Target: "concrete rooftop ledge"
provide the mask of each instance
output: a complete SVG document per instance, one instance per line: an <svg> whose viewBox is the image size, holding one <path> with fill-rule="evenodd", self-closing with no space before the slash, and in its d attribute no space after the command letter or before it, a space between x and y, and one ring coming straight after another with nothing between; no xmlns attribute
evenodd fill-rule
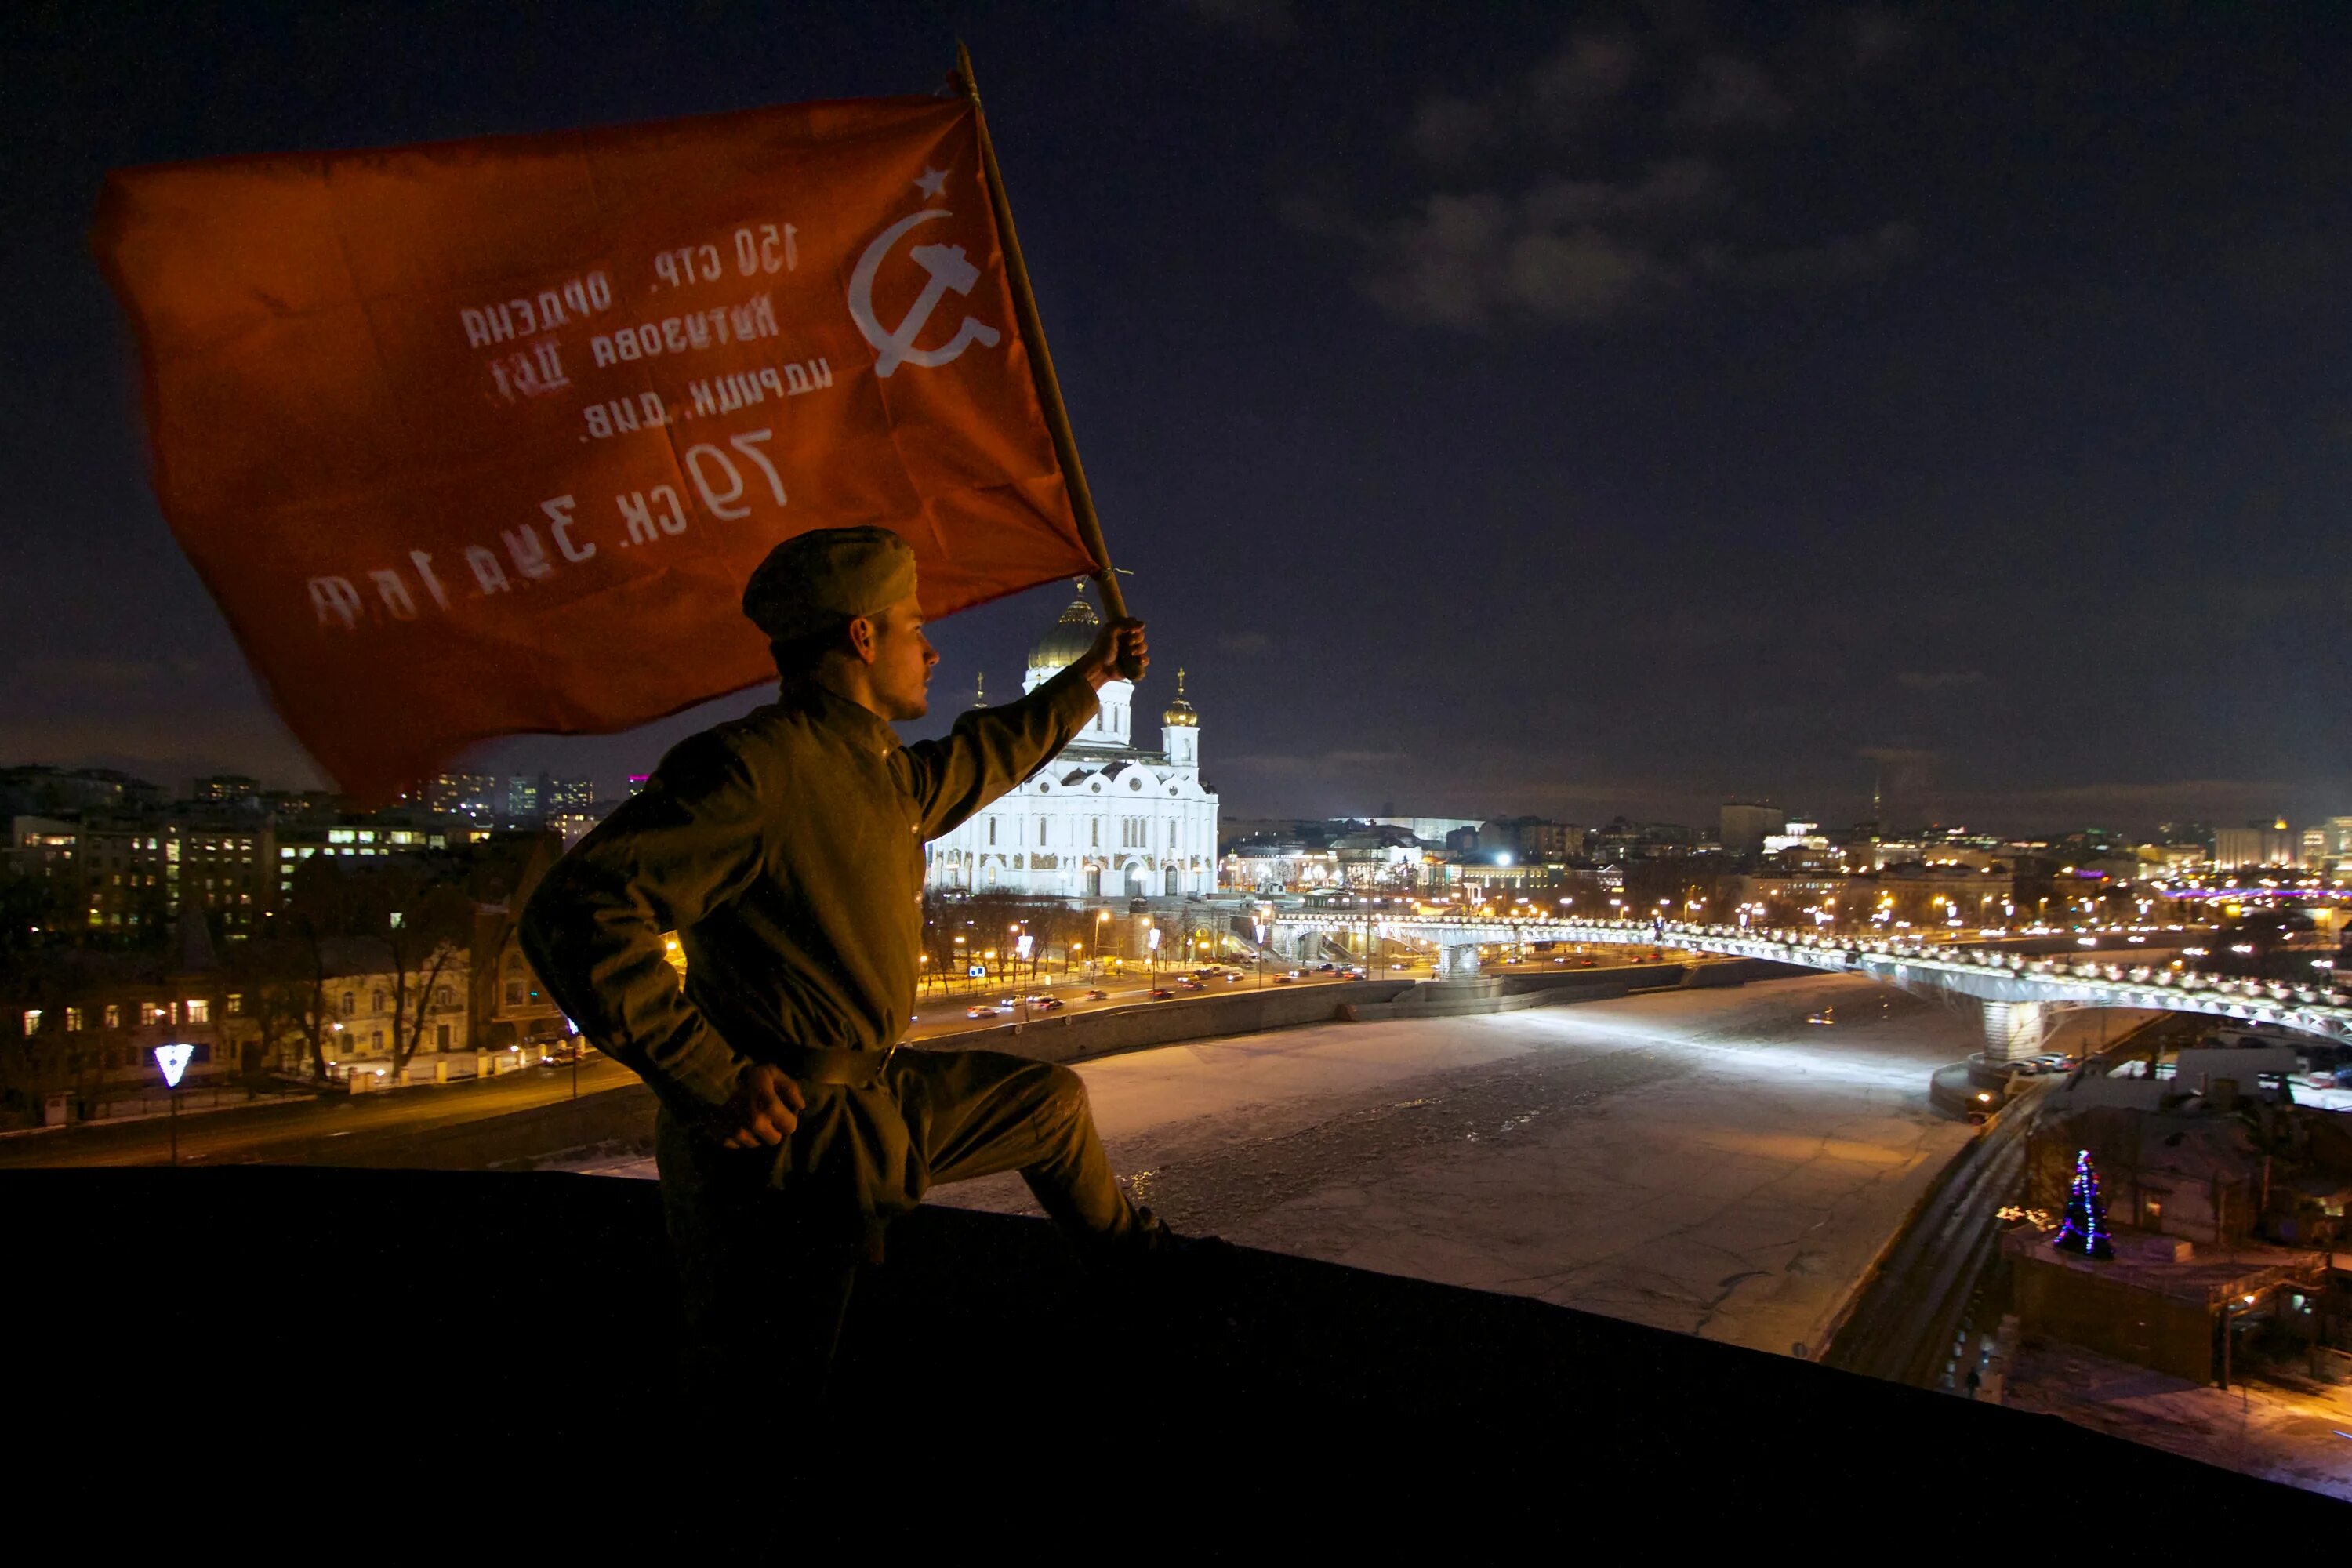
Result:
<svg viewBox="0 0 2352 1568"><path fill-rule="evenodd" d="M970 1496L1092 1495L1109 1515L1142 1498L1184 1537L1245 1501L1285 1528L1330 1540L1416 1538L1443 1519L1466 1545L1490 1528L1588 1539L1606 1517L1659 1544L1740 1508L1769 1531L1842 1532L1857 1520L1937 1531L1956 1514L2095 1498L2105 1537L2159 1536L2186 1512L2206 1524L2346 1523L2342 1505L2032 1416L1538 1303L1249 1251L1233 1288L1239 1343L1212 1344L1121 1318L1043 1222L932 1207L900 1222L852 1311L835 1411L747 1412L725 1433L683 1422L670 1401L665 1354L676 1306L654 1184L569 1174L246 1168L0 1173L16 1266L0 1300L13 1350L9 1402L59 1436L173 1432L184 1446L366 1452L370 1489L389 1484L404 1453L437 1466L457 1453L566 1453L575 1480L614 1465L692 1464L703 1450L770 1472L872 1467ZM1102 1486L1064 1486L1090 1467L1111 1468Z"/></svg>

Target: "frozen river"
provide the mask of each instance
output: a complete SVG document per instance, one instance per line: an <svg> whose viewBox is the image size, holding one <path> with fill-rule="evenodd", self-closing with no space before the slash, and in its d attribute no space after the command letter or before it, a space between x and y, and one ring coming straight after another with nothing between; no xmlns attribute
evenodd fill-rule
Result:
<svg viewBox="0 0 2352 1568"><path fill-rule="evenodd" d="M1183 1230L1216 1232L1238 1243L1426 1279L1523 1295L1781 1353L1820 1343L1828 1321L1928 1179L1970 1131L1928 1109L1928 1073L1981 1045L1977 1011L1915 998L1857 979L1824 976L1465 1018L1318 1026L1140 1051L1080 1065L1115 1165L1139 1197ZM935 1190L931 1202L1035 1213L1017 1176Z"/></svg>

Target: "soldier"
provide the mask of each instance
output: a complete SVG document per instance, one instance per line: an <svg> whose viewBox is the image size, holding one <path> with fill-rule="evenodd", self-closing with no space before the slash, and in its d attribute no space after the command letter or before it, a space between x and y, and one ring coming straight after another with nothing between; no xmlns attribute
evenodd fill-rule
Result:
<svg viewBox="0 0 2352 1568"><path fill-rule="evenodd" d="M782 682L778 701L683 742L666 756L646 788L585 837L546 877L524 912L521 941L556 1000L589 1039L643 1076L660 1100L656 1148L667 1222L681 1272L689 1338L688 1379L709 1392L768 1374L806 1389L828 1370L859 1260L878 1256L882 1228L936 1184L1018 1169L1041 1205L1090 1258L1132 1278L1202 1250L1129 1202L1111 1173L1079 1079L1066 1068L989 1051L928 1052L898 1046L917 991L925 842L952 828L1056 755L1093 715L1105 681L1140 677L1149 655L1140 621L1108 623L1087 655L1016 704L963 714L948 739L902 746L889 722L922 717L937 654L922 633L913 551L893 531L866 527L811 531L776 547L751 577L742 607L770 639ZM683 986L665 956L670 931L685 949Z"/></svg>

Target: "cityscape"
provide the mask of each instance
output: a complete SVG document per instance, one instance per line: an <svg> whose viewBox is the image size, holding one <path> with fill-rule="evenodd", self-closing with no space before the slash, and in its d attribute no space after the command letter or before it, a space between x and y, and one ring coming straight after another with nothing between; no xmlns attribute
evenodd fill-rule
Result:
<svg viewBox="0 0 2352 1568"><path fill-rule="evenodd" d="M0 326L56 383L0 421L27 505L0 632L16 681L0 724L0 1182L26 1274L10 1326L71 1352L24 1373L23 1406L96 1441L176 1412L272 1454L306 1430L413 1489L482 1440L541 1490L574 1447L669 1435L843 1498L864 1461L768 1426L913 1426L979 1518L1018 1521L1012 1486L935 1430L1016 1430L1042 1365L1139 1479L1206 1453L1318 1549L1374 1530L1372 1493L1416 1480L1454 1499L1445 1551L1565 1484L1623 1510L1692 1498L1744 1519L1844 1489L1899 1530L2098 1501L2125 1531L2342 1523L2352 1495L2352 762L2329 631L2345 590L2341 133L2345 18L1647 5L1459 16L1183 0L1128 15L813 6L789 18L598 4L576 37L520 16L329 15L292 30L194 29L190 71L288 85L236 103L173 79L142 29L48 13L7 26L58 152L7 174L44 258Z"/></svg>

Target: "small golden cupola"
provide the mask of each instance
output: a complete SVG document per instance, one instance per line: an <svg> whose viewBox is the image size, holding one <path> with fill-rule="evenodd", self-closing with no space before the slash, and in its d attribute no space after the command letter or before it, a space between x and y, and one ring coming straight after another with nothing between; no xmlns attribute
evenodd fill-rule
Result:
<svg viewBox="0 0 2352 1568"><path fill-rule="evenodd" d="M1163 724L1170 727L1198 727L1199 721L1197 712L1184 697L1185 672L1181 667L1177 672L1177 688L1176 698L1163 712Z"/></svg>

